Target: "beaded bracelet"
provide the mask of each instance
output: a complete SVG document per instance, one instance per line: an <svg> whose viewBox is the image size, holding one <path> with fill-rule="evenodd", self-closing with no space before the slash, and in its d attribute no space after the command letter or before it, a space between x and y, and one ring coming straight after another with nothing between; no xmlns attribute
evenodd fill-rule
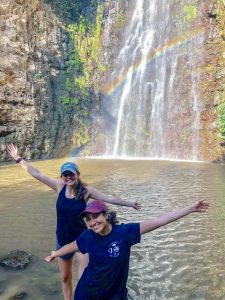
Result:
<svg viewBox="0 0 225 300"><path fill-rule="evenodd" d="M19 163L24 159L21 157L19 158L14 162Z"/></svg>

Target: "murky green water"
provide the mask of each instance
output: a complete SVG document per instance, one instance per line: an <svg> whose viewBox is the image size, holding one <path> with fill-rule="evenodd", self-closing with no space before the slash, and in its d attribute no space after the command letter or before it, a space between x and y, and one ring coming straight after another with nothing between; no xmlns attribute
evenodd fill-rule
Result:
<svg viewBox="0 0 225 300"><path fill-rule="evenodd" d="M156 216L166 211L191 203L200 198L210 201L211 208L207 214L194 214L142 237L142 243L133 247L128 285L129 293L129 299L137 300L176 299L180 300L185 299L225 299L225 206L225 166L212 164L158 161L80 160L78 162L83 180L105 192L118 195L125 199L140 200L144 207L140 212L129 208L115 207L122 222L137 221ZM56 263L46 264L43 259L55 245L55 193L31 177L19 166L13 164L0 167L0 189L1 193L0 208L0 257L17 248L35 254L35 259L27 269L20 271L6 270L0 266L0 300L15 299L11 297L17 293L24 292L28 293L25 299L38 300L58 300L62 299L60 279ZM32 163L42 171L51 176L56 177L62 160L51 160ZM74 286L77 283L74 277ZM76 272L74 264L74 276Z"/></svg>

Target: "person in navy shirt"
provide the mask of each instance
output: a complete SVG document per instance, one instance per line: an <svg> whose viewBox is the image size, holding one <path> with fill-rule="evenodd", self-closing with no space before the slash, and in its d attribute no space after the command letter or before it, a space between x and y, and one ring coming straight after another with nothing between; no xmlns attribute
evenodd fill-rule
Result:
<svg viewBox="0 0 225 300"><path fill-rule="evenodd" d="M77 240L63 247L57 251L52 251L50 256L48 256L44 259L48 262L59 256L64 255L77 250L84 254L89 253L89 262L80 279L75 290L74 300L127 300L127 290L126 285L128 277L129 267L129 263L131 247L141 241L141 235L149 232L174 221L194 212L202 212L207 210L209 205L207 202L199 201L191 205L165 214L151 220L146 220L140 223L136 223L122 224L118 225L115 216L102 201L95 200L87 205L86 209L81 213L81 217L84 217L87 225L89 229L85 230L78 238Z"/></svg>
<svg viewBox="0 0 225 300"><path fill-rule="evenodd" d="M59 249L65 245L75 240L77 240L81 233L87 229L86 225L82 218L80 218L80 213L85 210L86 205L90 198L97 198L102 201L117 205L121 205L131 207L135 209L141 209L139 202L126 201L114 196L105 194L90 186L83 183L81 179L79 170L76 164L72 162L66 162L61 167L61 179L55 179L47 176L34 167L25 160L19 156L17 147L10 143L7 148L10 156L33 177L57 192L58 196L56 204L57 217L56 240L56 249ZM81 253L76 249L68 254L60 256L58 259L58 264L61 276L64 298L64 300L71 300L72 296L72 264L74 253L75 253L77 260L77 267L78 279L80 278L88 263L88 254Z"/></svg>

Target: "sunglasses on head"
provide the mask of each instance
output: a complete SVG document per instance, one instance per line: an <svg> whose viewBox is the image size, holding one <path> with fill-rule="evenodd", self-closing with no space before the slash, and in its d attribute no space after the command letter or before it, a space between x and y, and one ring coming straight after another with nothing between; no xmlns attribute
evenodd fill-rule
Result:
<svg viewBox="0 0 225 300"><path fill-rule="evenodd" d="M75 174L69 171L65 171L67 172L63 172L62 175L62 176L66 177L70 176L74 176Z"/></svg>

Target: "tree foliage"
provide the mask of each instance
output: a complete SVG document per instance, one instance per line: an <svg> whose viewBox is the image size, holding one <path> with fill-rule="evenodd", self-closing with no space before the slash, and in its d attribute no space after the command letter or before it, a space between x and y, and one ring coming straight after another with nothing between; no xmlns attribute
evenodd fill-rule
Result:
<svg viewBox="0 0 225 300"><path fill-rule="evenodd" d="M59 15L65 20L68 22L77 22L80 16L87 7L96 7L97 3L97 0L45 0L45 2L50 4L57 13Z"/></svg>
<svg viewBox="0 0 225 300"><path fill-rule="evenodd" d="M223 139L225 139L225 102L224 102L220 104L217 109L219 114L219 118L218 120L220 132Z"/></svg>
<svg viewBox="0 0 225 300"><path fill-rule="evenodd" d="M100 39L102 30L102 26L103 4L98 3L94 19L93 16L88 16L80 15L78 21L75 23L68 24L68 29L71 39L71 50L69 56L69 65L67 70L65 73L65 88L64 93L61 98L61 101L66 108L70 111L72 111L79 125L79 131L88 132L83 128L87 128L90 121L90 113L92 109L93 101L93 94L98 92L95 83L92 79L94 74L97 72L104 72L104 66L100 63L101 46ZM80 144L84 143L88 140L87 133L84 138L82 136ZM93 5L92 9L95 8L97 1L92 1Z"/></svg>
<svg viewBox="0 0 225 300"><path fill-rule="evenodd" d="M193 21L196 17L197 13L197 8L193 5L184 5L183 9L184 11L185 16L184 17L185 22L189 23Z"/></svg>

